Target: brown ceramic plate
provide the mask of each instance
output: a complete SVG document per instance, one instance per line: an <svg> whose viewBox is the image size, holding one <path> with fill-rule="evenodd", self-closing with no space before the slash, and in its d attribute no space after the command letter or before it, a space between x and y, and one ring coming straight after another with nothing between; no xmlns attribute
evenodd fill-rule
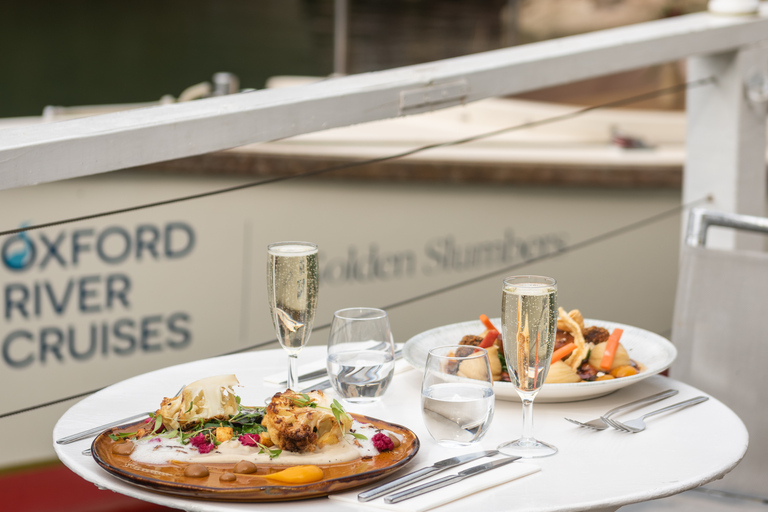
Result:
<svg viewBox="0 0 768 512"><path fill-rule="evenodd" d="M252 474L237 474L236 482L221 482L219 478L224 472L232 472L233 464L208 464L209 476L204 478L190 478L183 474L188 463L150 464L134 462L128 456L112 453L115 442L108 436L112 432L131 432L143 425L142 421L102 432L92 443L92 453L95 461L104 469L118 478L144 489L165 494L207 500L254 502L296 500L322 496L375 482L406 465L418 451L420 444L416 435L405 427L369 417L353 414L357 421L400 434L403 438L401 445L394 450L381 453L373 457L359 458L351 462L321 465L325 476L321 481L299 485L278 485L260 475L288 467L273 464L261 466L257 472Z"/></svg>

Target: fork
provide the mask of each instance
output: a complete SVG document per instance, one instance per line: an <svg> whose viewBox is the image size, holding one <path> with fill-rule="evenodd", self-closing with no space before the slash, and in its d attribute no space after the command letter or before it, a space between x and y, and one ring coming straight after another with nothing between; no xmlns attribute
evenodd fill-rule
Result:
<svg viewBox="0 0 768 512"><path fill-rule="evenodd" d="M623 422L611 419L606 420L613 427L618 430L630 433L636 433L644 431L646 429L646 425L644 419L654 415L673 410L688 407L707 401L709 397L704 396L700 396L685 401L674 404L664 408L647 413L635 419Z"/></svg>
<svg viewBox="0 0 768 512"><path fill-rule="evenodd" d="M610 410L598 418L585 422L580 421L568 418L564 418L570 422L583 427L598 431L606 430L610 426L606 421L610 416L623 410L633 408L640 405L654 403L677 394L679 390L669 389L668 390L643 398L619 406Z"/></svg>
<svg viewBox="0 0 768 512"><path fill-rule="evenodd" d="M68 444L94 436L109 428L117 426L145 417L149 416L150 412L145 412L126 418L125 418L92 428L69 436L63 437L55 441L58 444ZM175 397L180 395L185 386L182 386L174 396Z"/></svg>

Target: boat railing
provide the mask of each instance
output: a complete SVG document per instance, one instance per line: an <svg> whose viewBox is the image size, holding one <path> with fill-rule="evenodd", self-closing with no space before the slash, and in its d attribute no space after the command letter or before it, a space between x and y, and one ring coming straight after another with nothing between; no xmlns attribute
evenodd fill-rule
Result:
<svg viewBox="0 0 768 512"><path fill-rule="evenodd" d="M0 190L107 172L343 126L437 110L490 97L505 96L686 58L689 81L712 77L714 85L690 90L686 100L688 125L683 202L711 195L713 210L763 216L765 204L766 103L768 87L768 2L761 2L755 12L741 15L703 12L389 70L328 79L301 87L258 91L208 98L203 100L145 108L56 123L5 129L0 144ZM728 248L751 243L735 234L717 234L710 242ZM730 3L737 7L746 3L721 0L710 5L719 12Z"/></svg>

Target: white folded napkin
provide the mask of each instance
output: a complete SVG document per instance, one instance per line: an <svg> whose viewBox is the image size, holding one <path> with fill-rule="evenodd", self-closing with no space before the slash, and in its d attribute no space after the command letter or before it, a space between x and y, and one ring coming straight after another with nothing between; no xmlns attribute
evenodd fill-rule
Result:
<svg viewBox="0 0 768 512"><path fill-rule="evenodd" d="M309 372L326 368L326 359L324 357L319 359L311 360L304 362L300 359L300 364L298 370L300 376ZM268 375L264 377L264 382L270 384L275 384L279 385L287 379L287 368L277 373ZM413 368L404 358L396 360L394 372L396 374L404 372ZM326 374L316 379L301 381L301 385L305 387L309 387L322 381L328 378ZM396 350L400 349L402 345L396 343Z"/></svg>
<svg viewBox="0 0 768 512"><path fill-rule="evenodd" d="M516 461L510 464L465 479L461 481L422 495L394 504L389 504L384 501L384 496L368 502L360 502L357 498L359 493L380 485L383 481L366 487L343 493L328 495L329 499L349 503L353 503L361 508L366 505L387 510L403 512L420 512L432 509L499 485L515 480L540 471L539 467L530 463ZM472 466L468 464L439 474L394 492L399 492L448 476L453 475Z"/></svg>

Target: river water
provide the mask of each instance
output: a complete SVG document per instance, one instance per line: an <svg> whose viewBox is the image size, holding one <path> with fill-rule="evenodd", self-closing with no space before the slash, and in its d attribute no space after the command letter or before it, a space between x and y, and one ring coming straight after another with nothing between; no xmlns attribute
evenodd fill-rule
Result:
<svg viewBox="0 0 768 512"><path fill-rule="evenodd" d="M97 0L9 0L0 3L0 71L0 117L39 115L47 104L64 106L155 101L167 93L176 97L188 86L211 79L212 74L223 70L237 74L244 88L262 88L267 78L276 75L327 75L333 72L333 0L135 0L129 3ZM458 0L354 0L350 1L349 56L348 72L355 73L418 63L498 48L502 43L502 10L508 0L469 2Z"/></svg>

